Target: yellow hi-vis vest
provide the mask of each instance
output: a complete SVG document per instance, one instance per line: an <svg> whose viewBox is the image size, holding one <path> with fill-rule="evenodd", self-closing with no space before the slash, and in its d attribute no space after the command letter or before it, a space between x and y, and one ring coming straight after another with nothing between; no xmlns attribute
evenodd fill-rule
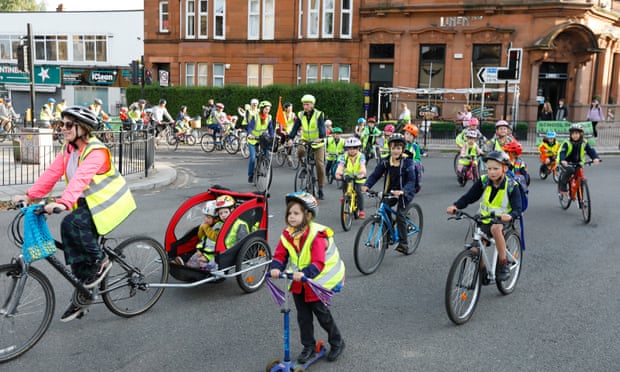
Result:
<svg viewBox="0 0 620 372"><path fill-rule="evenodd" d="M238 232L241 227L245 228L246 231L249 235L249 230L248 226L246 222L240 219L237 219L233 224L230 229L225 239L224 243L226 247L226 249L232 248L237 242L237 236Z"/></svg>
<svg viewBox="0 0 620 372"><path fill-rule="evenodd" d="M344 173L345 175L354 176L358 176L361 170L361 160L364 155L359 151L357 155L353 160L348 153L344 155L344 163L345 161ZM366 178L362 178L358 179L356 177L355 183L365 184Z"/></svg>
<svg viewBox="0 0 620 372"><path fill-rule="evenodd" d="M585 161L585 148L587 143L584 139L580 147L579 162L582 163ZM573 145L571 141L570 140L565 142L566 148L567 148L566 155L567 159L570 154L571 154L573 149Z"/></svg>
<svg viewBox="0 0 620 372"><path fill-rule="evenodd" d="M498 215L510 213L512 209L510 203L508 182L512 181L508 177L504 176L504 184L497 192L492 202L489 201L492 188L489 181L487 183L488 178L485 174L481 179L483 185L487 185L483 191L482 200L480 204L480 212L483 217L489 217L493 211L497 217ZM491 222L488 218L482 221L485 224L490 224Z"/></svg>
<svg viewBox="0 0 620 372"><path fill-rule="evenodd" d="M326 226L312 222L309 227L310 229L299 256L293 245L283 237L281 237L281 242L289 254L289 258L288 262L291 269L296 272L301 270L311 264L311 255L312 243L319 232L325 232L328 237L328 246L325 255L325 265L322 271L312 280L317 283L330 290L334 288L339 284L343 282L345 274L345 267L343 262L340 258L339 252L333 238L334 233L332 229Z"/></svg>
<svg viewBox="0 0 620 372"><path fill-rule="evenodd" d="M338 144L337 142L336 144L336 139L332 136L331 136L327 138L326 152L327 152L326 160L336 160L340 154L344 153L344 144L345 140L343 138L339 138Z"/></svg>
<svg viewBox="0 0 620 372"><path fill-rule="evenodd" d="M105 173L95 175L88 186L83 192L87 205L91 212L94 224L97 230L98 234L103 235L107 234L113 230L125 220L136 208L135 202L125 180L113 165L110 150L95 137L90 137L88 143L79 158L78 165L85 159L92 150L98 149L102 149L106 150L111 168ZM66 143L61 150L65 157L64 164L67 164L69 155L66 150ZM65 179L68 184L68 178L65 172Z"/></svg>
<svg viewBox="0 0 620 372"><path fill-rule="evenodd" d="M301 136L302 140L307 141L311 141L319 138L318 119L322 112L315 109L311 118L309 122L303 110L298 113L298 117L301 122L302 133Z"/></svg>
<svg viewBox="0 0 620 372"><path fill-rule="evenodd" d="M269 114L264 123L258 114L254 117L255 121L255 124L253 129L251 133L249 133L255 137L255 139L252 139L248 138L247 140L250 144L255 145L259 142L257 138L261 136L264 132L268 130L269 126L269 124L272 120L272 116L270 115Z"/></svg>

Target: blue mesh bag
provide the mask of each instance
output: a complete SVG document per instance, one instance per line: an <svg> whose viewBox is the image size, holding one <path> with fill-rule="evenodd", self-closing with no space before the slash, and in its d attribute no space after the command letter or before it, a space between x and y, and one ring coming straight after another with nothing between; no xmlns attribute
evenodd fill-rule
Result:
<svg viewBox="0 0 620 372"><path fill-rule="evenodd" d="M40 260L55 254L56 250L55 242L47 225L45 215L35 212L42 207L39 205L33 205L21 209L24 215L24 236L22 248L22 254L26 262L30 263L35 261Z"/></svg>

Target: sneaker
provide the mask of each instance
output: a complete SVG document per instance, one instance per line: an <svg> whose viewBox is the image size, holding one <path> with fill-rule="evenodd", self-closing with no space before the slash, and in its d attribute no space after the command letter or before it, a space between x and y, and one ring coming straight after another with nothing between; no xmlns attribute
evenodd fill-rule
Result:
<svg viewBox="0 0 620 372"><path fill-rule="evenodd" d="M327 356L327 360L331 362L335 361L342 353L345 348L345 343L343 339L340 344L336 346L332 346Z"/></svg>
<svg viewBox="0 0 620 372"><path fill-rule="evenodd" d="M404 254L407 254L408 252L408 247L401 244L399 244L396 249L399 253L400 252Z"/></svg>
<svg viewBox="0 0 620 372"><path fill-rule="evenodd" d="M68 322L75 319L79 319L86 314L87 310L86 308L83 308L72 303L71 302L69 306L67 309L63 314L60 320L62 322Z"/></svg>
<svg viewBox="0 0 620 372"><path fill-rule="evenodd" d="M315 356L315 347L313 347L305 346L300 354L297 359L299 363L305 364L303 363L305 363L313 357Z"/></svg>
<svg viewBox="0 0 620 372"><path fill-rule="evenodd" d="M320 200L324 200L324 194L322 189L319 189L318 194L318 199Z"/></svg>
<svg viewBox="0 0 620 372"><path fill-rule="evenodd" d="M359 219L364 219L365 217L365 212L362 210L360 210L358 215Z"/></svg>
<svg viewBox="0 0 620 372"><path fill-rule="evenodd" d="M178 265L184 266L184 262L182 258L183 257L178 256L172 261Z"/></svg>
<svg viewBox="0 0 620 372"><path fill-rule="evenodd" d="M97 270L93 276L87 279L84 283L84 288L93 288L99 284L105 277L110 270L112 266L112 262L107 258L109 257L104 257L100 262L99 266Z"/></svg>
<svg viewBox="0 0 620 372"><path fill-rule="evenodd" d="M509 267L507 263L503 263L505 264L500 264L497 270L497 280L501 281L505 281L509 279L510 277L510 271Z"/></svg>
<svg viewBox="0 0 620 372"><path fill-rule="evenodd" d="M253 183L253 176L248 176L248 183Z"/></svg>

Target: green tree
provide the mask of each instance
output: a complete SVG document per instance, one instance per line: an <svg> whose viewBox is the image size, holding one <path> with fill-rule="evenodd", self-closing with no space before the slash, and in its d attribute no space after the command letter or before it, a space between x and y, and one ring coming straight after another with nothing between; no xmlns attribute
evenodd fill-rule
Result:
<svg viewBox="0 0 620 372"><path fill-rule="evenodd" d="M44 2L39 2L35 0L0 0L0 11L7 12L30 11L45 11L46 9Z"/></svg>

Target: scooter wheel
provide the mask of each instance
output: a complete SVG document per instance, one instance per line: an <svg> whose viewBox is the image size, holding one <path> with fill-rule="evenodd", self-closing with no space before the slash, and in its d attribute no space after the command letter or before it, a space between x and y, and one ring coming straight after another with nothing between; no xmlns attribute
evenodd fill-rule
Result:
<svg viewBox="0 0 620 372"><path fill-rule="evenodd" d="M266 368L266 372L268 372L272 371L273 368L280 363L280 360L276 358L274 358L267 364Z"/></svg>

